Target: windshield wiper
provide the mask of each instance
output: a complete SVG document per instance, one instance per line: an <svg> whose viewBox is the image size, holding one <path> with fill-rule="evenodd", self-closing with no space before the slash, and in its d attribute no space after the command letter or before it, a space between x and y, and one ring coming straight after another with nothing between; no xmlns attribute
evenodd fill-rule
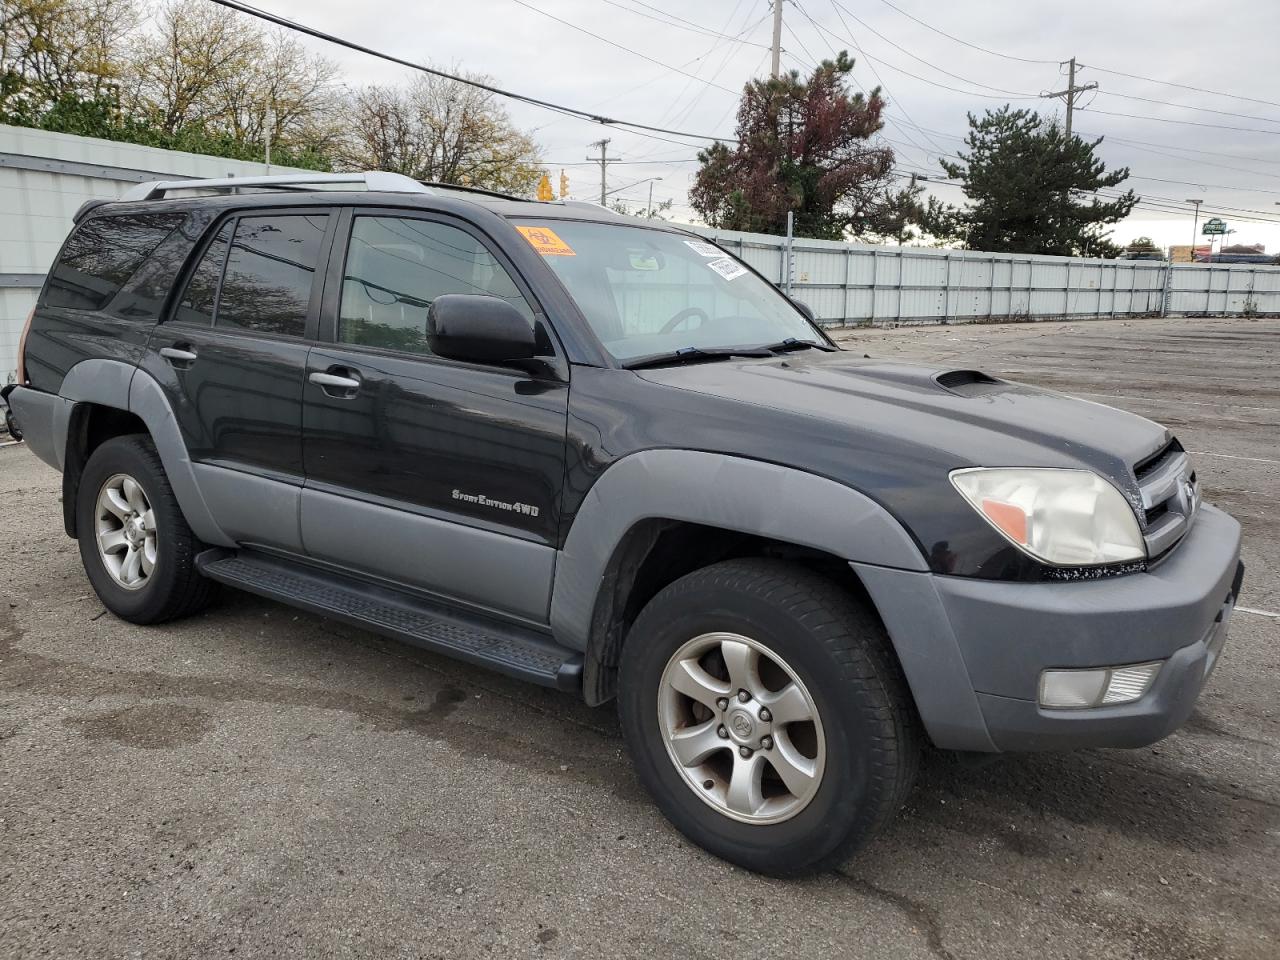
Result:
<svg viewBox="0 0 1280 960"><path fill-rule="evenodd" d="M800 340L796 338L788 338L773 344L762 346L757 349L767 350L774 354L790 352L806 349L816 349L826 352L831 352L837 349L829 345Z"/></svg>
<svg viewBox="0 0 1280 960"><path fill-rule="evenodd" d="M635 369L739 357L749 357L764 358L775 356L772 351L764 347L730 348L700 348L691 346L677 350L642 356L625 362L621 365L627 369Z"/></svg>

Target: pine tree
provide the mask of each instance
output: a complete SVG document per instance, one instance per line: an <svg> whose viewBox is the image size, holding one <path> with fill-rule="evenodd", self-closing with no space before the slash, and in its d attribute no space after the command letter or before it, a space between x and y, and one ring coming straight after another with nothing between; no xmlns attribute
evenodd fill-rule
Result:
<svg viewBox="0 0 1280 960"><path fill-rule="evenodd" d="M737 147L716 143L699 154L701 165L690 193L690 204L713 227L778 234L785 231L787 213L793 211L797 236L833 239L866 232L883 205L893 162L893 151L870 140L881 128L885 103L876 89L868 96L848 93L847 81L854 64L844 51L834 60L826 60L805 80L795 70L781 77L749 82L744 89L737 120Z"/></svg>
<svg viewBox="0 0 1280 960"><path fill-rule="evenodd" d="M993 252L1078 256L1115 256L1121 249L1107 239L1105 227L1126 217L1139 199L1130 191L1104 200L1095 192L1119 186L1129 175L1128 167L1111 171L1094 155L1103 138L1089 142L1077 136L1068 137L1058 124L1026 109L1013 110L1007 105L980 118L969 115L970 130L959 162L940 160L947 177L961 181L969 206L956 207L931 198L922 218L922 227L937 239L958 242L971 249Z"/></svg>

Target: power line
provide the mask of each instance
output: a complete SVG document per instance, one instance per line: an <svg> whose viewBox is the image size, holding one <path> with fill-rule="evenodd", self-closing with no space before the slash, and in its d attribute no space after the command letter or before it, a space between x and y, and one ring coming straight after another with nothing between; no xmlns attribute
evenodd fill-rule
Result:
<svg viewBox="0 0 1280 960"><path fill-rule="evenodd" d="M1086 112L1102 115L1182 125L1243 132L1259 133L1280 136L1280 130L1272 130L1207 123L1196 121L1183 120L1145 115L1138 115L1100 110L1090 107L1088 108L1079 108L1081 112Z"/></svg>
<svg viewBox="0 0 1280 960"><path fill-rule="evenodd" d="M1263 122L1280 124L1280 118L1276 118L1232 112L1162 100L1117 92L1105 89L1098 90L1102 95L1181 109Z"/></svg>
<svg viewBox="0 0 1280 960"><path fill-rule="evenodd" d="M490 92L496 95L573 117L605 125L627 128L633 131L646 131L699 140L719 140L736 144L734 139L711 135L695 134L613 118L505 89L470 78L454 74L386 53L251 6L238 0L210 0L210 2L309 36L395 64ZM687 147L693 144L679 144Z"/></svg>
<svg viewBox="0 0 1280 960"><path fill-rule="evenodd" d="M1035 64L1057 64L1061 61L1026 58L1000 52L967 41L946 32L932 25L886 0L879 0L887 6L931 31L955 42L987 54L1014 61Z"/></svg>
<svg viewBox="0 0 1280 960"><path fill-rule="evenodd" d="M615 48L631 54L654 64L700 81L730 94L736 94L737 91L703 80L676 67L658 60L571 22L541 9L523 0L510 0L515 4L586 35Z"/></svg>
<svg viewBox="0 0 1280 960"><path fill-rule="evenodd" d="M891 96L887 87L875 66L875 60L867 55L857 40L853 38L852 33L842 14L840 5L834 0L830 0L833 9L844 28L849 34L848 39L855 49L865 57L872 72L887 95ZM898 108L913 126L916 126L900 99L897 104ZM813 19L809 18L811 23L820 31L829 32ZM938 150L942 149L926 132L925 137ZM904 134L908 140L912 139L909 134ZM838 35L832 34L837 40L841 39ZM925 150L926 157L930 151Z"/></svg>
<svg viewBox="0 0 1280 960"><path fill-rule="evenodd" d="M1099 72L1106 73L1131 79L1213 95L1276 107L1280 107L1280 102L1272 101L1250 97L1189 85L1168 81L1112 70L1088 63L1089 68Z"/></svg>
<svg viewBox="0 0 1280 960"><path fill-rule="evenodd" d="M994 100L1039 100L1039 95L1028 95L1004 96L959 88L919 75L879 57L871 56L852 36L853 32L844 19L841 6L835 0L831 0L833 7L849 35L841 38L816 21L812 21L817 29L825 33L830 33L842 42L850 42L868 62L875 74L879 77L878 73L874 68L875 63L917 80L945 90L970 96Z"/></svg>
<svg viewBox="0 0 1280 960"><path fill-rule="evenodd" d="M862 25L865 29L891 46L915 60L936 71L954 79L979 87L1001 93L1019 97L1030 98L1034 95L1019 91L1013 91L985 84L945 70L933 63L918 56L882 34L851 11L842 3L835 3L852 19Z"/></svg>
<svg viewBox="0 0 1280 960"><path fill-rule="evenodd" d="M1260 163L1280 165L1280 160L1224 153L1171 144L1130 139L1108 134L1106 138L1112 141L1127 144L1139 144L1149 147L1157 147L1230 159L1234 159ZM1091 137L1104 135L1094 134L1082 134ZM1189 162L1198 162L1188 158L1176 158L1185 159Z"/></svg>
<svg viewBox="0 0 1280 960"><path fill-rule="evenodd" d="M602 2L635 15L669 26L710 37L728 40L732 40L736 38L700 25L644 3L638 5L658 12L661 16L635 9L615 0L600 0ZM741 41L745 44L758 47L767 47L767 45L751 41Z"/></svg>

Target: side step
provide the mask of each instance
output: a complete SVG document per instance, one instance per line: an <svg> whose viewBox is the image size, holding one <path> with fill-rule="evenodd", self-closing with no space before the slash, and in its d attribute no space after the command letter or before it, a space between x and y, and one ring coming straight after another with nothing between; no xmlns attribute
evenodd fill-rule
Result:
<svg viewBox="0 0 1280 960"><path fill-rule="evenodd" d="M205 576L225 584L437 652L486 667L514 677L569 692L581 692L583 655L560 646L545 634L480 615L470 613L341 574L252 551L210 549L196 557L197 568Z"/></svg>

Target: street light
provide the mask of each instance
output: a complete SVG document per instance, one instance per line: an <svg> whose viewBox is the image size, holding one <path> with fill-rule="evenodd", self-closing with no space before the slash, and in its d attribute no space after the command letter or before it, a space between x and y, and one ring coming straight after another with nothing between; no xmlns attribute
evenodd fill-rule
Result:
<svg viewBox="0 0 1280 960"><path fill-rule="evenodd" d="M647 204L646 218L652 218L653 208L653 186L655 182L661 182L663 178L661 177L650 178L649 186L648 205Z"/></svg>
<svg viewBox="0 0 1280 960"><path fill-rule="evenodd" d="M1195 263L1195 255L1196 241L1198 234L1198 217L1200 206L1204 200L1198 199L1188 199L1185 201L1195 206L1195 212L1193 222L1193 236L1192 243L1189 254L1191 262Z"/></svg>

